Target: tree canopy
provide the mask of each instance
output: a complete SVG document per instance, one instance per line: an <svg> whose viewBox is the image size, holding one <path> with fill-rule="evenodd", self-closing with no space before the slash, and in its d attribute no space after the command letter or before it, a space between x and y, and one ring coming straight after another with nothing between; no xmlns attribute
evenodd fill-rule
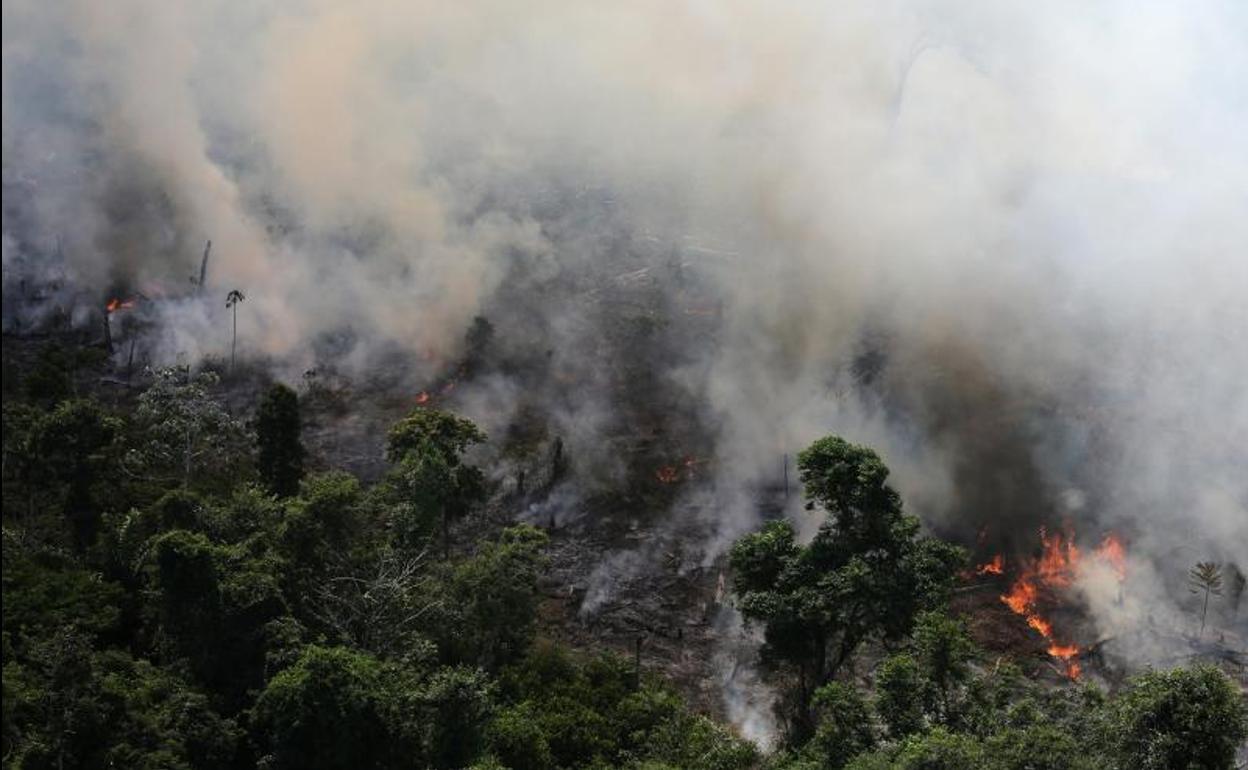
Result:
<svg viewBox="0 0 1248 770"><path fill-rule="evenodd" d="M919 611L942 607L965 555L949 543L921 535L918 519L903 513L899 495L885 483L889 472L876 453L833 436L819 440L799 455L798 466L810 509L823 511L825 518L809 545L798 545L792 524L778 520L734 543L730 557L739 604L745 619L762 624L765 638L764 661L790 670L796 679L792 701L783 715L790 725L791 739L803 740L814 728L810 706L814 691L832 681L862 643L875 636L896 640L909 632Z"/></svg>

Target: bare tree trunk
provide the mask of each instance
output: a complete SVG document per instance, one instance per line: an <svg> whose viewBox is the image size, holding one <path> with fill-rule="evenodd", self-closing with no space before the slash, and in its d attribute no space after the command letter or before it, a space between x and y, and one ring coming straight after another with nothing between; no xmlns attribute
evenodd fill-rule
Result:
<svg viewBox="0 0 1248 770"><path fill-rule="evenodd" d="M237 302L233 307L233 327L231 351L230 373L233 373L234 369L237 331Z"/></svg>

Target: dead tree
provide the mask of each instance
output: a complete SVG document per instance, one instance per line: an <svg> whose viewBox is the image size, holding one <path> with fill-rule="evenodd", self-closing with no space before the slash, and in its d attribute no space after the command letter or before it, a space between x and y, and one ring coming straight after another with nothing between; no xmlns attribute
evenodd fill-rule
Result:
<svg viewBox="0 0 1248 770"><path fill-rule="evenodd" d="M391 551L383 552L375 561L360 565L340 564L333 574L311 589L307 599L309 613L330 633L375 654L386 654L396 651L424 625L420 621L428 613L442 606L436 596L427 563L427 548L413 554Z"/></svg>
<svg viewBox="0 0 1248 770"><path fill-rule="evenodd" d="M198 279L192 277L191 282L197 286L196 294L203 292L206 279L206 273L209 256L212 245L210 238L206 243L201 262Z"/></svg>

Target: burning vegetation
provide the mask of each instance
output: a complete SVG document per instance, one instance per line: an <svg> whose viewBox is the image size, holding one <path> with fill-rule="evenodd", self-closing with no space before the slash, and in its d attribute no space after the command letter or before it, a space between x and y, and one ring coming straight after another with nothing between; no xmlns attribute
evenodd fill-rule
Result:
<svg viewBox="0 0 1248 770"><path fill-rule="evenodd" d="M1004 554L996 553L970 571L972 576L1009 577L1009 587L998 599L1045 640L1047 653L1059 664L1067 677L1076 681L1083 674L1079 658L1084 650L1067 636L1054 618L1055 611L1069 608L1077 602L1076 585L1083 571L1094 563L1109 568L1119 584L1126 580L1126 549L1121 539L1113 532L1107 533L1091 552L1085 552L1077 545L1072 532L1051 532L1042 527L1039 532L1040 548L1036 556L1019 559L1008 565Z"/></svg>

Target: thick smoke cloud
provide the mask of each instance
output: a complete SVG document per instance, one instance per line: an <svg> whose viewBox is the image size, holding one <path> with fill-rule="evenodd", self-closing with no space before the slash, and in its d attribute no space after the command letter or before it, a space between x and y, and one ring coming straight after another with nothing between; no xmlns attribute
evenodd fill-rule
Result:
<svg viewBox="0 0 1248 770"><path fill-rule="evenodd" d="M695 274L717 307L715 339L664 350L657 377L689 397L713 432L719 506L705 560L759 520L750 490L774 477L780 457L831 431L880 448L908 502L936 529L964 536L985 526L994 542L1025 550L1035 525L1069 523L1088 537L1119 527L1152 580L1140 580L1135 605L1172 606L1173 576L1196 558L1248 558L1248 218L1248 14L1241 3L1077 2L579 3L288 2L264 4L6 1L4 11L5 276L60 267L72 281L172 294L184 291L205 238L214 241L207 300L170 304L162 353L218 356L229 344L216 298L235 285L247 289L248 347L300 372L329 338L360 376L395 349L430 369L454 356L474 314L511 319L501 342L543 350L578 385L553 410L575 458L586 458L618 406L604 378L603 318L586 296L640 269L679 305L671 264ZM492 426L506 423L523 388L494 378L469 402Z"/></svg>

